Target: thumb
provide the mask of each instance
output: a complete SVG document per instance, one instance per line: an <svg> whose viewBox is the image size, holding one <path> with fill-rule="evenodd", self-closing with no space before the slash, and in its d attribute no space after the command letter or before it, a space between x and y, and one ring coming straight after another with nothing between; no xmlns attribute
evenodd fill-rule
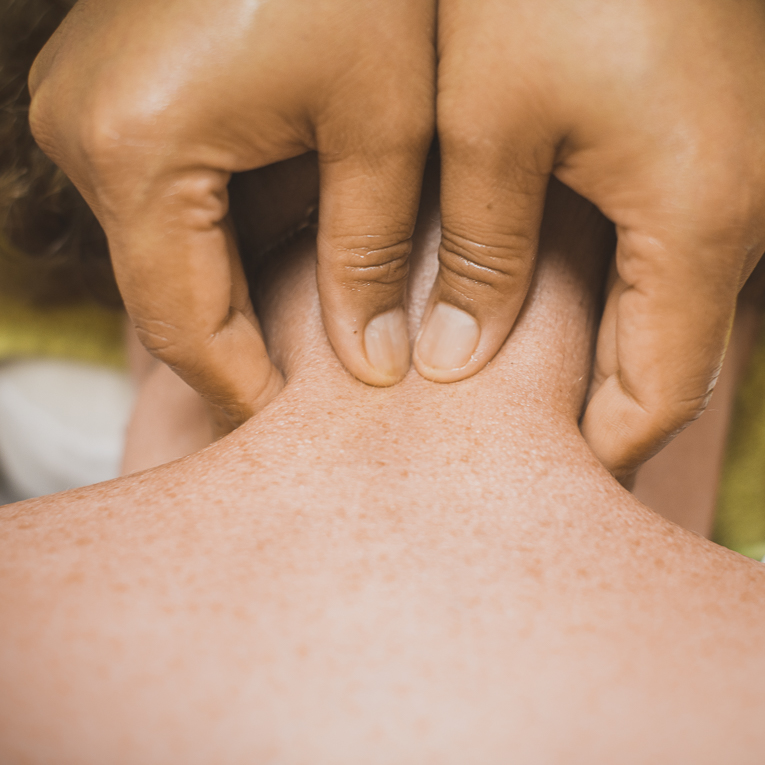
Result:
<svg viewBox="0 0 765 765"><path fill-rule="evenodd" d="M429 137L390 149L377 151L374 160L362 153L336 160L320 156L320 211L318 241L318 284L324 322L328 336L339 358L353 375L370 385L385 386L394 384L404 377L410 367L410 350L405 303L411 241L418 211L423 172L430 141Z"/></svg>
<svg viewBox="0 0 765 765"><path fill-rule="evenodd" d="M509 334L525 299L533 272L545 195L553 152L541 151L536 139L526 141L507 133L496 141L482 137L469 141L471 126L464 132L443 130L439 123L442 158L441 214L442 218L442 236L439 252L439 271L426 308L414 355L414 363L421 375L436 382L451 382L474 375L493 358Z"/></svg>
<svg viewBox="0 0 765 765"><path fill-rule="evenodd" d="M733 253L710 252L710 246L700 241L668 245L651 236L621 231L616 255L619 275L611 288L598 337L593 392L581 423L582 434L600 460L616 477L626 477L704 410L719 373L735 309L740 270L729 267L736 259Z"/></svg>
<svg viewBox="0 0 765 765"><path fill-rule="evenodd" d="M258 321L253 311L243 271L227 212L226 174L196 169L147 186L151 190L136 204L128 194L124 219L106 221L117 282L140 340L151 353L172 368L183 379L212 404L219 407L234 427L264 407L281 389L284 380L269 359Z"/></svg>

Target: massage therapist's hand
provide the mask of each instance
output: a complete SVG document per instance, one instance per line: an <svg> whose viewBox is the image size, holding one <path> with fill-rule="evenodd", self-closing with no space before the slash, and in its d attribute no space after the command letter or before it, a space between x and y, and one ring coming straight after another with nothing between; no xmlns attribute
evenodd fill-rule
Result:
<svg viewBox="0 0 765 765"><path fill-rule="evenodd" d="M36 61L29 80L33 98L30 118L36 140L78 186L107 233L117 278L128 311L144 345L238 424L266 403L281 388L281 376L269 360L249 296L228 214L227 184L231 173L263 166L316 149L320 166L319 278L326 329L339 356L354 375L371 384L388 385L400 380L410 363L402 305L409 252L425 158L432 138L435 115L435 1L423 0L80 0Z"/></svg>
<svg viewBox="0 0 765 765"><path fill-rule="evenodd" d="M531 278L544 192L551 173L597 205L617 226L616 279L611 283L598 343L595 378L581 428L595 453L616 475L628 473L705 407L721 363L739 289L765 247L765 4L760 0L441 0L439 7L438 129L442 156L442 237L440 273L413 358L422 375L437 381L459 380L477 372L495 355L515 321Z"/></svg>

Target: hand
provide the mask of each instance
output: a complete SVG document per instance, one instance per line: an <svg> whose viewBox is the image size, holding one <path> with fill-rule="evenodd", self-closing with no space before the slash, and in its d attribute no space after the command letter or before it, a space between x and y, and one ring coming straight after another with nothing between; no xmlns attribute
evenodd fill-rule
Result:
<svg viewBox="0 0 765 765"><path fill-rule="evenodd" d="M129 314L144 345L237 424L266 404L281 388L281 376L269 359L250 300L230 222L227 184L232 173L260 167L313 150L318 151L322 205L319 226L319 280L326 328L337 353L353 374L371 384L388 385L400 380L409 366L409 346L402 309L410 241L417 210L423 166L432 137L434 118L434 0L289 0L254 2L235 0L80 0L36 61L29 79L33 97L30 118L35 138L76 184L107 232L117 280Z"/></svg>
<svg viewBox="0 0 765 765"><path fill-rule="evenodd" d="M705 407L720 367L734 311L737 292L765 248L765 4L752 0L722 3L711 0L612 2L605 0L441 0L439 7L438 131L442 155L442 237L439 272L413 358L420 373L433 380L452 381L472 375L490 361L507 336L522 305L532 273L545 188L551 173L595 204L617 227L616 267L600 329L591 398L582 422L582 431L600 460L617 475L627 475Z"/></svg>

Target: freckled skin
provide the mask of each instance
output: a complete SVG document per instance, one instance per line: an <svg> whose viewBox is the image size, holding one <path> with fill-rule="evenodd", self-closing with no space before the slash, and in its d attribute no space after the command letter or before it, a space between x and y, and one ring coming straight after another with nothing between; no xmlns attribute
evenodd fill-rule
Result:
<svg viewBox="0 0 765 765"><path fill-rule="evenodd" d="M592 350L599 277L612 236L592 209L556 186L551 193L537 276L518 325L498 357L482 373L455 385L436 385L412 373L395 389L371 389L352 378L337 361L322 330L315 283L315 249L306 238L273 272L259 307L270 351L288 382L272 405L225 439L181 461L113 482L3 508L0 515L0 762L75 764L237 763L509 763L761 763L765 755L765 611L765 568L672 525L642 506L613 480L590 453L577 428ZM438 220L426 207L417 239L409 307L415 323L435 272Z"/></svg>

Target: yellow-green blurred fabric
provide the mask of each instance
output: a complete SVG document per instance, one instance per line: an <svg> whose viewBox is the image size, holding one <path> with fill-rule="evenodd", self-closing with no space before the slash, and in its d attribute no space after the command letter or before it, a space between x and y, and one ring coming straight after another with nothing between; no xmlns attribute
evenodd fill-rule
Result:
<svg viewBox="0 0 765 765"><path fill-rule="evenodd" d="M765 323L763 323L744 379L737 392L720 485L713 538L716 542L750 557L762 560L765 556Z"/></svg>
<svg viewBox="0 0 765 765"><path fill-rule="evenodd" d="M50 307L36 307L8 295L0 295L0 361L16 358L40 357L69 359L120 368L126 368L126 355L123 337L123 321L121 312L109 310L93 303L82 303L74 305Z"/></svg>

